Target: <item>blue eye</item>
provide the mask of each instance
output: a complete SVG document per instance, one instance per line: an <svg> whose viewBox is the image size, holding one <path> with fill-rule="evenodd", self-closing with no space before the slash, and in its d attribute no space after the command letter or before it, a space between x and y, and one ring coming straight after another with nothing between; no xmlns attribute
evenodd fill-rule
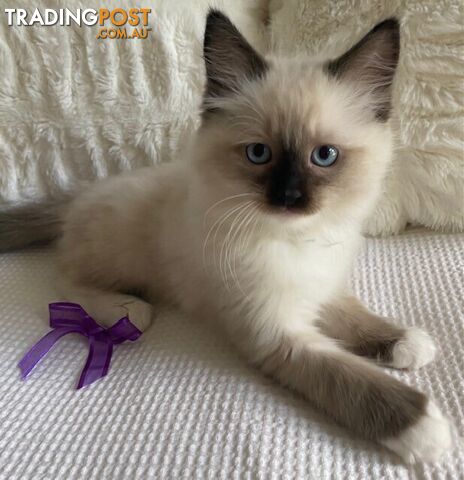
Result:
<svg viewBox="0 0 464 480"><path fill-rule="evenodd" d="M268 163L271 159L272 155L270 147L268 145L260 143L255 143L247 145L246 149L246 153L249 160L253 163L258 165Z"/></svg>
<svg viewBox="0 0 464 480"><path fill-rule="evenodd" d="M323 167L329 167L333 165L337 160L339 155L339 151L334 146L328 145L323 145L316 147L313 151L311 155L311 159L312 163L318 166Z"/></svg>

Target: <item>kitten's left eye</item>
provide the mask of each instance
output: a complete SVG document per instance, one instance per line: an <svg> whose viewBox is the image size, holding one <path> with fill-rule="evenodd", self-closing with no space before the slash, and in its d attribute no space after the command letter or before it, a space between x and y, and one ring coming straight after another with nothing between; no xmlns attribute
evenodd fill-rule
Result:
<svg viewBox="0 0 464 480"><path fill-rule="evenodd" d="M311 159L312 163L318 166L323 167L329 167L333 165L336 161L338 159L339 153L338 149L333 146L329 145L323 145L316 147L313 151L311 155Z"/></svg>
<svg viewBox="0 0 464 480"><path fill-rule="evenodd" d="M272 155L270 147L268 145L260 143L255 143L247 145L246 149L246 153L249 160L253 163L258 165L268 163L271 159Z"/></svg>

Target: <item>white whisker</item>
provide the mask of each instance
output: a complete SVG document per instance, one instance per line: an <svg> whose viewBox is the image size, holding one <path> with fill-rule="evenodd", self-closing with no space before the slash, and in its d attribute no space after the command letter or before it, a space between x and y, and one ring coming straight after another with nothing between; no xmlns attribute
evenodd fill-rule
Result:
<svg viewBox="0 0 464 480"><path fill-rule="evenodd" d="M246 215L248 209L254 201L250 201L245 204L245 208L239 211L236 216L232 222L230 227L222 243L219 259L221 260L219 266L222 277L228 288L229 286L227 281L226 266L226 261L228 253L227 253L230 247L231 235L237 222L241 220L242 216Z"/></svg>
<svg viewBox="0 0 464 480"><path fill-rule="evenodd" d="M229 245L233 247L228 249L226 258L227 264L233 280L239 286L239 282L236 273L236 267L237 255L239 251L238 247L240 242L240 240L247 227L249 218L253 216L255 209L256 208L254 204L251 204L242 216L241 220L229 242ZM233 262L234 268L232 268L232 260Z"/></svg>
<svg viewBox="0 0 464 480"><path fill-rule="evenodd" d="M205 213L204 216L205 222L209 213L215 208L221 204L227 201L246 196L255 195L254 193L244 193L236 195L235 195L224 198L215 203L211 206L208 209Z"/></svg>
<svg viewBox="0 0 464 480"><path fill-rule="evenodd" d="M216 229L216 232L214 237L213 246L213 255L215 251L217 233L220 229L225 221L238 210L244 207L244 204L241 204L231 208L225 212L217 219L209 230L205 238L203 245L203 263L206 268L207 263L206 260L206 251L209 239L213 231ZM247 201L245 204L246 205L249 203Z"/></svg>
<svg viewBox="0 0 464 480"><path fill-rule="evenodd" d="M258 209L257 205L253 205L243 221L239 227L240 229L239 236L235 244L234 254L233 261L233 278L236 284L244 296L246 295L242 288L240 283L239 278L236 272L237 268L237 257L242 254L246 251L243 247L243 241L245 237L250 235L251 233L248 229L249 226L258 215Z"/></svg>

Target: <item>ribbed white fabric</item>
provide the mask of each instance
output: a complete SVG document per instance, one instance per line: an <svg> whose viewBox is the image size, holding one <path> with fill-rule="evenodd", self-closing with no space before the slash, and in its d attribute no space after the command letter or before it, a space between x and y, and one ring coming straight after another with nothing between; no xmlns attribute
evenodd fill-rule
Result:
<svg viewBox="0 0 464 480"><path fill-rule="evenodd" d="M464 308L462 294L464 290L464 235L418 234L410 233L399 237L369 241L353 276L353 287L373 309L399 319L401 323L425 327L438 343L438 357L434 363L415 373L392 373L433 396L453 422L461 441L439 464L406 467L390 454L376 446L354 439L345 431L329 424L303 400L244 365L224 338L172 312L160 313L153 326L138 342L117 347L109 376L84 390L75 391L74 386L87 354L87 345L82 337L72 336L62 339L25 382L20 381L16 364L24 352L47 331L47 302L58 300L51 285L55 275L50 251L38 250L0 256L0 480L64 479L68 480L183 479L257 479L261 480L294 479L420 479L439 480L464 478Z"/></svg>

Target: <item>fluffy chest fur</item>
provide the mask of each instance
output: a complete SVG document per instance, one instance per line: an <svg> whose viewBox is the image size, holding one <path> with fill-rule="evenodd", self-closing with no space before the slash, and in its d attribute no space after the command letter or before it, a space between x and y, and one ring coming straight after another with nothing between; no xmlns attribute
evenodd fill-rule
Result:
<svg viewBox="0 0 464 480"><path fill-rule="evenodd" d="M248 259L250 263L249 271L253 274L245 273L255 285L255 294L270 292L276 297L289 298L315 306L325 301L333 295L344 281L355 250L355 238L342 238L335 242L322 238L295 241L273 240L265 242L255 250L255 257ZM256 282L257 277L260 281Z"/></svg>
<svg viewBox="0 0 464 480"><path fill-rule="evenodd" d="M360 237L355 231L345 228L317 228L299 236L285 235L274 236L265 228L259 228L244 239L240 232L234 232L230 221L212 234L210 229L198 225L198 234L194 234L196 223L190 224L189 236L197 239L192 244L196 250L195 262L179 266L179 272L190 271L190 277L184 288L193 295L183 295L179 301L190 309L204 312L207 305L222 316L231 318L234 323L239 317L258 326L262 324L278 326L281 322L293 322L296 330L300 322L306 324L315 319L321 306L331 300L344 288L354 255L360 242ZM203 284L200 294L197 287L191 289L191 285ZM184 258L189 262L193 260L190 256Z"/></svg>

